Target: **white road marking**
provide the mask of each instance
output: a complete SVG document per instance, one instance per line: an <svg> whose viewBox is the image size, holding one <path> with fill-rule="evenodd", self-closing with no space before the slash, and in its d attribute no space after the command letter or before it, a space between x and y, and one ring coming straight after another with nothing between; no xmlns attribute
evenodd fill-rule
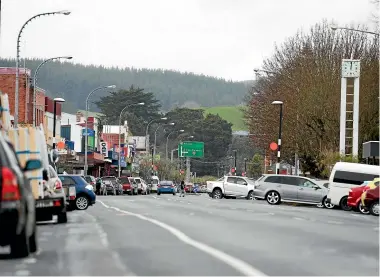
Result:
<svg viewBox="0 0 380 277"><path fill-rule="evenodd" d="M42 232L41 235L44 236L50 236L54 234L51 232Z"/></svg>
<svg viewBox="0 0 380 277"><path fill-rule="evenodd" d="M298 220L304 221L305 219L304 218L294 217L293 218L293 219Z"/></svg>
<svg viewBox="0 0 380 277"><path fill-rule="evenodd" d="M192 216L195 214L193 213L188 214L191 216Z"/></svg>
<svg viewBox="0 0 380 277"><path fill-rule="evenodd" d="M19 270L14 273L16 276L28 276L30 275L30 271L28 270Z"/></svg>
<svg viewBox="0 0 380 277"><path fill-rule="evenodd" d="M327 221L327 223L332 224L343 224L343 222L337 221Z"/></svg>
<svg viewBox="0 0 380 277"><path fill-rule="evenodd" d="M271 213L267 213L270 215L274 215L276 214L269 212Z"/></svg>
<svg viewBox="0 0 380 277"><path fill-rule="evenodd" d="M168 231L178 238L180 241L208 254L221 261L233 268L237 271L247 276L266 276L266 275L245 262L227 254L206 244L200 242L193 239L189 237L184 233L177 229L167 224L162 222L145 216L140 214L135 213L122 210L116 207L111 207L105 204L101 201L99 201L104 207L112 209L116 211L125 213L143 220L147 221L160 227Z"/></svg>
<svg viewBox="0 0 380 277"><path fill-rule="evenodd" d="M379 227L375 227L374 229L375 231L379 231Z"/></svg>
<svg viewBox="0 0 380 277"><path fill-rule="evenodd" d="M37 262L37 259L35 258L29 257L31 258L27 258L23 260L23 263L26 264L33 264Z"/></svg>

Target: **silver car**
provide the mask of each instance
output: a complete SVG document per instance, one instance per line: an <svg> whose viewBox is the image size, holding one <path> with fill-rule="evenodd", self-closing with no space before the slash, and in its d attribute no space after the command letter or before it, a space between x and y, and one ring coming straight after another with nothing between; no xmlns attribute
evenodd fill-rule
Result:
<svg viewBox="0 0 380 277"><path fill-rule="evenodd" d="M322 185L318 184L311 179L306 177L287 175L279 175L267 174L259 178L255 183L255 187L254 194L255 198L264 199L270 204L273 205L279 204L282 202L290 202L308 204L317 205L322 204L324 208L332 209L334 206L326 202L328 191L328 189Z"/></svg>

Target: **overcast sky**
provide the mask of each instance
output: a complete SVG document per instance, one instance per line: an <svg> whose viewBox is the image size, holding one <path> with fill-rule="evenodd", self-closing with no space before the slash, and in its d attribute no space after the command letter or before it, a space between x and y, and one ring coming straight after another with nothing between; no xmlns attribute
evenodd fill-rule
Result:
<svg viewBox="0 0 380 277"><path fill-rule="evenodd" d="M2 0L2 8L0 53L1 57L16 57L16 40L18 32L24 22L37 13L67 9L73 12L68 16L59 15L42 18L34 21L25 29L22 39L21 57L37 57L46 58L65 55L75 56L73 62L88 64L101 64L107 66L115 65L142 68L160 68L199 73L235 80L253 79L253 68L260 67L264 58L269 57L273 53L274 43L280 44L288 37L294 35L300 27L306 29L324 19L333 20L341 25L352 23L368 24L370 28L374 28L371 22L371 15L374 11L374 7L369 0Z"/></svg>

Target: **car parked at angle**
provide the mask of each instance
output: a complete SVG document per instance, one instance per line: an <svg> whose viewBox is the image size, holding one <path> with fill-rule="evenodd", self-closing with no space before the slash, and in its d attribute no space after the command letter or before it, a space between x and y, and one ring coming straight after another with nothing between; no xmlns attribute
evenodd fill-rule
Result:
<svg viewBox="0 0 380 277"><path fill-rule="evenodd" d="M176 195L176 189L173 181L168 181L165 180L161 181L157 188L157 195L164 194L171 194Z"/></svg>
<svg viewBox="0 0 380 277"><path fill-rule="evenodd" d="M372 189L378 186L380 182L380 178L377 178L372 181L368 181L364 182L361 186L351 188L349 192L347 204L351 207L359 211L360 213L365 214L369 214L369 210L363 206L361 199L362 194L366 191L370 189Z"/></svg>
<svg viewBox="0 0 380 277"><path fill-rule="evenodd" d="M285 175L263 174L255 183L254 197L264 199L270 204L275 205L279 204L282 202L289 202L306 204L317 205L322 204L326 208L331 209L335 206L326 202L328 189L322 185L318 184L311 179L306 177L289 175Z"/></svg>
<svg viewBox="0 0 380 277"><path fill-rule="evenodd" d="M107 188L107 194L120 195L124 194L123 193L123 187L120 181L117 177L113 176L105 176L101 178L102 180L105 184ZM111 189L111 186L108 184L111 183L114 189Z"/></svg>
<svg viewBox="0 0 380 277"><path fill-rule="evenodd" d="M96 202L96 195L92 188L92 186L88 184L82 175L70 174L65 174L63 175L58 175L59 179L61 180L63 185L68 187L75 186L76 196L74 200L69 201L71 209L85 210Z"/></svg>
<svg viewBox="0 0 380 277"><path fill-rule="evenodd" d="M35 200L32 192L32 188L29 180L25 173L40 169L43 166L40 160L28 160L24 168L21 167L13 147L10 142L3 137L0 130L0 246L10 246L11 254L15 258L27 257L29 253L33 253L37 251L36 227L36 211Z"/></svg>
<svg viewBox="0 0 380 277"><path fill-rule="evenodd" d="M207 181L207 192L210 197L217 199L233 197L244 198L249 199L253 199L254 195L255 184L254 180L247 178L249 177L237 176L225 176L215 181Z"/></svg>
<svg viewBox="0 0 380 277"><path fill-rule="evenodd" d="M361 198L363 207L364 207L369 210L370 214L374 215L375 216L379 216L379 186L376 187L368 190L363 193Z"/></svg>
<svg viewBox="0 0 380 277"><path fill-rule="evenodd" d="M327 202L337 206L346 211L352 210L352 207L347 204L348 200L349 190L354 187L358 187L366 181L375 179L375 178L379 177L380 166L363 164L342 162L337 162L334 166L331 172L329 180L329 192L327 198Z"/></svg>

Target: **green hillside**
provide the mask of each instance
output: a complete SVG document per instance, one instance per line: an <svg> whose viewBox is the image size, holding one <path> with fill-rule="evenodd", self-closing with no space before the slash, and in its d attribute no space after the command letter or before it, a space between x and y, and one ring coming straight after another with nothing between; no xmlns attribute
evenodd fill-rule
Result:
<svg viewBox="0 0 380 277"><path fill-rule="evenodd" d="M216 106L218 107L202 108L205 110L205 114L209 113L214 114L219 114L220 118L221 117L234 125L232 127L233 131L247 130L247 128L245 124L243 116L243 112L241 110L241 106Z"/></svg>

